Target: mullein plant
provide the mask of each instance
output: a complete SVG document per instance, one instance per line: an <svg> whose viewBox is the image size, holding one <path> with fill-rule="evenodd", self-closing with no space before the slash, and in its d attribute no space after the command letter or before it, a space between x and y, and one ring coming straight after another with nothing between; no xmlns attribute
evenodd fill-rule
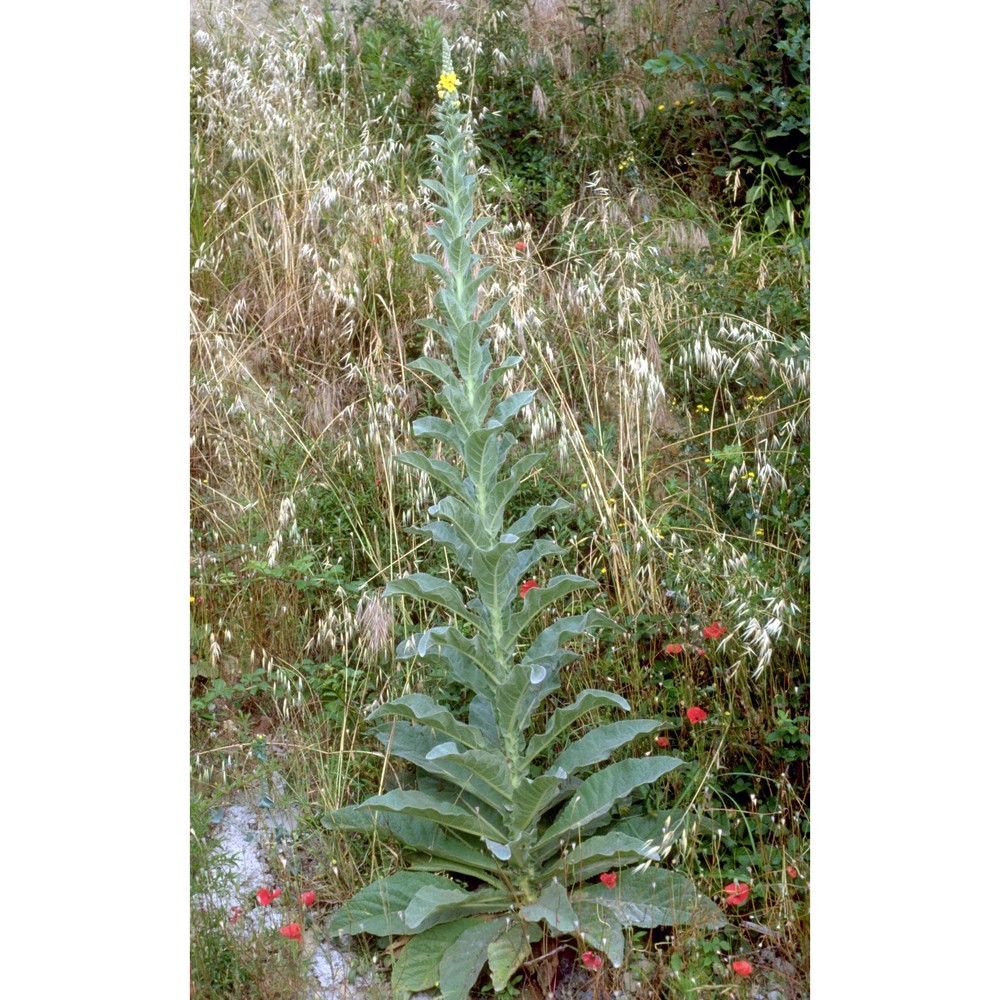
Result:
<svg viewBox="0 0 1000 1000"><path fill-rule="evenodd" d="M409 693L372 711L387 752L415 765L416 788L391 790L333 814L339 829L388 833L402 844L409 867L363 888L334 915L331 931L407 938L392 964L393 997L436 987L445 1000L465 1000L487 965L494 991L502 991L539 942L573 937L593 968L606 956L616 968L624 962L624 928L690 924L716 929L726 923L718 908L681 873L655 865L665 822L676 813L627 815L629 803L644 789L683 763L674 757L648 756L600 765L639 737L662 730L661 720L639 719L593 724L595 709L630 709L615 692L583 689L572 703L544 711L547 700L561 690L560 669L580 657L562 644L615 623L597 608L535 627L543 612L567 594L597 586L579 575L556 575L540 586L526 583L540 561L564 551L538 529L573 505L560 499L507 521L506 508L542 456L533 454L509 461L516 440L508 427L535 390L502 395L503 375L522 360L512 355L494 363L486 333L507 299L479 311L479 289L491 271L472 250L472 240L491 220L472 218L478 178L470 165L471 140L446 42L435 113L441 134L429 137L440 178L421 181L439 200L439 222L427 229L443 256L416 255L441 281L435 303L440 318L422 321L449 349L451 362L423 356L409 366L441 383L435 397L443 414L414 421L414 436L442 442L448 461L417 451L397 455L397 461L425 473L446 495L429 509L430 522L414 530L444 548L469 585L465 592L449 580L419 571L387 584L385 595L410 597L436 606L448 621L406 638L396 656L439 668L469 694L461 717L424 693Z"/></svg>

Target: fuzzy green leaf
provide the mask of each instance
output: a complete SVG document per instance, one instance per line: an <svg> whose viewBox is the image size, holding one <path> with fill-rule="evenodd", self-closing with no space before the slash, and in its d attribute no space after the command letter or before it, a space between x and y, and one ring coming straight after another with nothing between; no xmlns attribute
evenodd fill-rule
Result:
<svg viewBox="0 0 1000 1000"><path fill-rule="evenodd" d="M533 779L525 779L517 788L510 821L511 832L514 836L527 830L536 822L538 818L558 796L562 789L565 777L554 774L546 774Z"/></svg>
<svg viewBox="0 0 1000 1000"><path fill-rule="evenodd" d="M491 429L477 430L469 435L464 447L463 456L468 474L476 487L478 500L480 496L489 497L500 463L497 432Z"/></svg>
<svg viewBox="0 0 1000 1000"><path fill-rule="evenodd" d="M442 1000L468 1000L469 995L488 957L488 946L506 929L506 922L502 919L483 921L469 919L465 930L443 954L439 966L441 975L438 986Z"/></svg>
<svg viewBox="0 0 1000 1000"><path fill-rule="evenodd" d="M541 930L536 924L517 921L508 926L487 949L489 968L494 992L499 993L506 987L511 977L531 954L533 943L541 939Z"/></svg>
<svg viewBox="0 0 1000 1000"><path fill-rule="evenodd" d="M580 923L579 932L587 944L605 954L616 968L620 968L624 961L624 949L625 943L621 922L612 910L593 900L575 899L574 904Z"/></svg>
<svg viewBox="0 0 1000 1000"><path fill-rule="evenodd" d="M498 808L502 802L493 786L493 781L510 782L505 768L500 775L496 766L489 768L481 761L477 762L490 777L492 781L486 782L457 756L457 745L453 742L442 743L439 736L426 727L408 724L382 727L376 731L376 737L386 745L389 753L411 762L428 775L437 779L447 801L464 806L468 812L477 813L496 831L505 827L505 820ZM467 750L462 755L482 752ZM445 792L448 785L453 787Z"/></svg>
<svg viewBox="0 0 1000 1000"><path fill-rule="evenodd" d="M442 360L428 357L421 357L407 365L411 370L431 374L443 383L457 386L459 382L450 366ZM424 320L420 324L433 329L437 326L439 332L444 332L439 324Z"/></svg>
<svg viewBox="0 0 1000 1000"><path fill-rule="evenodd" d="M404 847L426 857L409 857L409 867L438 872L445 869L453 872L472 876L501 889L503 884L496 876L496 861L490 853L469 843L460 835L448 833L434 821L397 813L380 816L390 832Z"/></svg>
<svg viewBox="0 0 1000 1000"><path fill-rule="evenodd" d="M430 728L450 737L467 747L483 749L486 745L482 732L475 727L456 720L450 712L432 698L422 693L412 693L404 695L378 707L368 715L369 720L388 715L392 715L415 722L424 724Z"/></svg>
<svg viewBox="0 0 1000 1000"><path fill-rule="evenodd" d="M556 817L551 826L536 843L536 849L541 851L557 849L560 838L567 841L585 830L588 825L601 818L606 819L617 802L628 799L636 788L652 783L684 762L678 759L664 756L620 761L609 765L586 779L569 802Z"/></svg>
<svg viewBox="0 0 1000 1000"><path fill-rule="evenodd" d="M492 546L474 551L471 556L472 575L476 580L481 601L489 611L491 620L494 615L498 616L503 624L509 611L509 606L516 593L521 574L519 554L514 543L500 542Z"/></svg>
<svg viewBox="0 0 1000 1000"><path fill-rule="evenodd" d="M512 898L509 890L489 888L469 892L457 886L450 888L438 886L426 886L417 891L404 912L404 921L414 934L432 926L464 916L494 914L507 908Z"/></svg>
<svg viewBox="0 0 1000 1000"><path fill-rule="evenodd" d="M578 919L564 886L557 881L553 880L547 884L534 902L524 905L521 909L521 915L525 920L534 921L544 920L556 933L574 933L578 925Z"/></svg>
<svg viewBox="0 0 1000 1000"><path fill-rule="evenodd" d="M552 745L569 726L585 715L601 707L617 707L626 712L630 710L629 703L618 694L596 689L586 689L580 693L572 704L556 709L550 717L545 729L542 733L534 735L528 743L526 755L530 761L534 761Z"/></svg>
<svg viewBox="0 0 1000 1000"><path fill-rule="evenodd" d="M419 452L398 453L394 459L401 464L409 466L422 472L435 481L454 493L460 495L465 494L466 490L462 477L452 465L439 459L431 458Z"/></svg>
<svg viewBox="0 0 1000 1000"><path fill-rule="evenodd" d="M412 431L415 437L430 437L448 444L457 452L462 452L463 439L453 423L439 417L427 416L413 421L412 426Z"/></svg>
<svg viewBox="0 0 1000 1000"><path fill-rule="evenodd" d="M575 506L562 498L558 498L550 504L536 504L531 507L519 518L506 528L507 532L524 537L534 532L543 524L558 514L573 510Z"/></svg>
<svg viewBox="0 0 1000 1000"><path fill-rule="evenodd" d="M606 723L585 733L582 737L570 743L553 761L552 768L561 767L568 774L608 759L615 750L633 741L639 736L659 731L663 726L658 720L644 719L631 719Z"/></svg>
<svg viewBox="0 0 1000 1000"><path fill-rule="evenodd" d="M401 871L377 881L359 891L355 896L336 911L331 919L330 929L333 936L345 931L350 934L367 933L377 936L399 935L409 933L403 920L403 913L416 892L425 887L432 886L447 889L456 889L456 883L446 877L421 872Z"/></svg>
<svg viewBox="0 0 1000 1000"><path fill-rule="evenodd" d="M485 624L481 618L467 608L458 589L451 583L433 575L424 573L413 573L408 576L391 581L384 588L384 596L389 597L402 595L429 601L450 611L469 622L481 631Z"/></svg>
<svg viewBox="0 0 1000 1000"><path fill-rule="evenodd" d="M478 513L465 502L453 496L447 496L429 508L429 513L452 523L465 541L474 549L487 547L492 544L493 538L488 534Z"/></svg>
<svg viewBox="0 0 1000 1000"><path fill-rule="evenodd" d="M659 853L655 846L647 846L647 841L616 831L588 838L572 847L569 851L560 854L541 870L538 878L545 878L560 874L569 881L571 876L573 883L582 882L605 872L636 864L659 860Z"/></svg>
<svg viewBox="0 0 1000 1000"><path fill-rule="evenodd" d="M387 793L369 798L364 804L374 809L406 814L436 821L447 829L500 842L505 840L504 834L484 817L452 803L442 797L435 796L419 791L395 789Z"/></svg>
<svg viewBox="0 0 1000 1000"><path fill-rule="evenodd" d="M444 953L468 926L468 921L457 920L449 923L440 924L411 938L401 951L392 968L392 987L394 1000L404 1000L410 993L434 988L438 984L440 962Z"/></svg>
<svg viewBox="0 0 1000 1000"><path fill-rule="evenodd" d="M515 393L507 397L497 404L492 415L493 420L497 421L498 426L503 426L526 405L532 400L538 390L531 389Z"/></svg>
<svg viewBox="0 0 1000 1000"><path fill-rule="evenodd" d="M491 702L477 694L470 700L468 716L470 724L478 728L483 735L489 746L500 747L500 737L495 714Z"/></svg>
<svg viewBox="0 0 1000 1000"><path fill-rule="evenodd" d="M598 902L612 911L624 925L648 928L663 926L693 925L701 928L717 930L727 925L727 920L717 905L697 889L693 882L680 872L651 866L643 871L620 871L616 887L612 889L600 883L588 884L576 892L573 897Z"/></svg>

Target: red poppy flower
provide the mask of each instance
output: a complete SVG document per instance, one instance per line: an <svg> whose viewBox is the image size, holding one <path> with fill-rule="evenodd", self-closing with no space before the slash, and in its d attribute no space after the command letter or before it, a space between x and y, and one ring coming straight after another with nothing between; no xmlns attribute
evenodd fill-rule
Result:
<svg viewBox="0 0 1000 1000"><path fill-rule="evenodd" d="M708 626L704 627L703 632L704 638L716 639L721 637L725 632L727 628L714 621Z"/></svg>
<svg viewBox="0 0 1000 1000"><path fill-rule="evenodd" d="M230 906L233 913L231 917L231 922L236 922L243 911L240 907L236 906Z"/></svg>
<svg viewBox="0 0 1000 1000"><path fill-rule="evenodd" d="M280 888L272 892L265 888L261 888L256 895L256 899L261 906L268 906L275 899L280 896L282 891Z"/></svg>
<svg viewBox="0 0 1000 1000"><path fill-rule="evenodd" d="M600 875L600 881L609 888L615 888L617 879L617 873L605 873Z"/></svg>
<svg viewBox="0 0 1000 1000"><path fill-rule="evenodd" d="M314 891L307 891L299 895L299 903L306 907L310 906L316 901L316 895Z"/></svg>
<svg viewBox="0 0 1000 1000"><path fill-rule="evenodd" d="M706 654L704 649L700 647L696 647L696 654L699 656L705 656Z"/></svg>
<svg viewBox="0 0 1000 1000"><path fill-rule="evenodd" d="M527 248L527 244L523 241L519 241L514 244L514 248L517 250L524 250Z"/></svg>
<svg viewBox="0 0 1000 1000"><path fill-rule="evenodd" d="M725 897L724 902L728 905L732 905L739 906L746 902L750 894L750 888L748 884L735 882L727 884L724 888Z"/></svg>
<svg viewBox="0 0 1000 1000"><path fill-rule="evenodd" d="M701 708L697 706L692 706L686 709L686 715L690 722L694 724L703 721L707 718L707 713Z"/></svg>
<svg viewBox="0 0 1000 1000"><path fill-rule="evenodd" d="M279 933L287 937L292 940L302 940L300 925L297 923L292 923L279 929Z"/></svg>
<svg viewBox="0 0 1000 1000"><path fill-rule="evenodd" d="M668 737L662 735L655 738L655 742L658 746L662 747L666 747L669 745L669 741Z"/></svg>
<svg viewBox="0 0 1000 1000"><path fill-rule="evenodd" d="M673 655L679 654L683 652L683 646L679 644L668 644L665 648L666 653Z"/></svg>
<svg viewBox="0 0 1000 1000"><path fill-rule="evenodd" d="M732 968L735 973L744 977L749 976L752 972L753 967L749 962L742 960L737 960L732 963Z"/></svg>
<svg viewBox="0 0 1000 1000"><path fill-rule="evenodd" d="M794 866L788 866L787 871L788 876L793 879L797 877L798 873Z"/></svg>
<svg viewBox="0 0 1000 1000"><path fill-rule="evenodd" d="M581 960L585 967L594 970L600 969L603 964L602 958L598 955L589 950L582 953Z"/></svg>
<svg viewBox="0 0 1000 1000"><path fill-rule="evenodd" d="M530 590L539 586L537 582L533 579L528 579L520 588L519 593L521 598L524 599Z"/></svg>

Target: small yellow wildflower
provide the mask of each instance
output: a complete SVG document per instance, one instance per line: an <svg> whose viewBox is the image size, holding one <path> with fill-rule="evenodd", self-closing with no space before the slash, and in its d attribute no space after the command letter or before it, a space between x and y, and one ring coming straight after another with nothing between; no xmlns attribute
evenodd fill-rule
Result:
<svg viewBox="0 0 1000 1000"><path fill-rule="evenodd" d="M763 536L764 534L764 530L762 529L757 529L756 531L756 535L759 536Z"/></svg>
<svg viewBox="0 0 1000 1000"><path fill-rule="evenodd" d="M680 107L682 103L680 100L676 100L672 103L674 107Z"/></svg>
<svg viewBox="0 0 1000 1000"><path fill-rule="evenodd" d="M665 106L666 105L660 104L657 110L661 111L664 110Z"/></svg>
<svg viewBox="0 0 1000 1000"><path fill-rule="evenodd" d="M190 596L190 603L194 603L195 602L195 598L194 596Z"/></svg>
<svg viewBox="0 0 1000 1000"><path fill-rule="evenodd" d="M438 98L443 100L446 94L452 94L456 93L457 86L461 83L454 72L443 72L440 77L437 87Z"/></svg>

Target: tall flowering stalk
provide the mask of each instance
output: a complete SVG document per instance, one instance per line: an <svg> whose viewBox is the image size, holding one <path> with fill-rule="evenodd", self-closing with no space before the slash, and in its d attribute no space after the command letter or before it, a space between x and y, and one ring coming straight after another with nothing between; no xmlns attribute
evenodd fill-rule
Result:
<svg viewBox="0 0 1000 1000"><path fill-rule="evenodd" d="M421 356L410 367L441 383L435 396L442 414L414 421L414 436L443 443L449 461L414 450L396 459L427 474L446 495L429 509L430 521L416 530L444 548L476 596L467 599L453 581L419 572L388 583L384 594L414 598L436 606L448 621L406 638L396 655L441 668L471 694L463 719L425 694L407 694L372 711L378 737L389 752L416 765L417 788L392 790L334 814L340 828L371 831L375 823L407 848L408 867L361 890L334 915L332 930L409 937L393 966L394 998L437 986L444 1000L465 1000L487 964L494 990L501 990L543 937L572 935L587 954L604 953L616 967L624 961L624 928L693 923L716 928L726 923L719 910L681 874L652 865L667 815L624 817L616 809L683 762L667 755L620 760L582 777L638 737L660 731L659 720L623 720L580 729L578 722L601 708L630 709L618 694L589 688L542 718L544 702L560 690L560 669L579 657L562 644L614 622L596 608L537 629L539 614L565 596L597 584L572 574L524 585L537 565L563 549L538 530L572 505L563 500L532 507L512 521L505 508L542 456L533 453L509 462L516 440L508 426L535 390L501 396L503 374L522 360L509 356L494 362L487 333L507 298L481 311L478 291L491 271L472 250L473 239L491 220L473 218L477 179L469 164L471 143L446 42L436 110L440 133L429 137L440 178L422 182L439 200L440 221L429 229L442 254L414 256L438 277L437 317L422 321L449 347L450 361Z"/></svg>

